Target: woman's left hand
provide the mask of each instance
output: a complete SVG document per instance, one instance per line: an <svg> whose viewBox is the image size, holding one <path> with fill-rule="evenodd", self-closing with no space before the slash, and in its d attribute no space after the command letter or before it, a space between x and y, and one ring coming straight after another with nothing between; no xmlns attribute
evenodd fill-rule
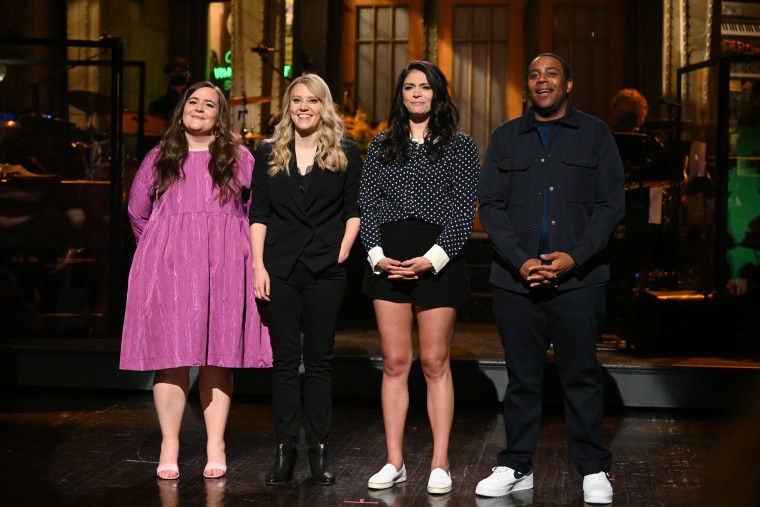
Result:
<svg viewBox="0 0 760 507"><path fill-rule="evenodd" d="M394 279L413 280L418 279L420 275L432 271L433 267L429 260L424 257L417 257L409 260L402 261L399 266L395 266L388 270L387 269L389 279Z"/></svg>

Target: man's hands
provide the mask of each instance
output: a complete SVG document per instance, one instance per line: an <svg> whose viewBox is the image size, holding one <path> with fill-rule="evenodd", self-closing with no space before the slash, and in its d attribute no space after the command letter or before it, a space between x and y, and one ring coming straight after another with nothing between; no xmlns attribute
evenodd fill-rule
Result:
<svg viewBox="0 0 760 507"><path fill-rule="evenodd" d="M541 255L541 260L533 258L526 261L520 269L520 274L529 284L531 288L541 287L550 288L557 288L562 278L576 267L575 261L566 252L554 252ZM548 262L548 265L541 262Z"/></svg>

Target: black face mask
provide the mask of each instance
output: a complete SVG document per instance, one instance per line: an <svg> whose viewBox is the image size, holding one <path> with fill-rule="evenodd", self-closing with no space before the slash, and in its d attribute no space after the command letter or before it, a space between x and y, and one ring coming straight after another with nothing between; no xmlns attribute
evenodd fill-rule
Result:
<svg viewBox="0 0 760 507"><path fill-rule="evenodd" d="M187 75L183 74L173 74L169 76L169 85L176 87L183 86L187 84Z"/></svg>
<svg viewBox="0 0 760 507"><path fill-rule="evenodd" d="M625 132L634 130L637 126L637 115L633 112L627 112L618 115L616 124L617 126L617 130Z"/></svg>

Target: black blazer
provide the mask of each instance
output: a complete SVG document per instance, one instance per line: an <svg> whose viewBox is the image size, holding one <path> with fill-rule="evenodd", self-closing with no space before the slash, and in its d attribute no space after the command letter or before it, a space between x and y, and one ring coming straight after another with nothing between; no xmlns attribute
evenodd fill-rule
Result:
<svg viewBox="0 0 760 507"><path fill-rule="evenodd" d="M272 177L267 174L272 150L271 143L261 142L256 151L252 182L252 201L249 218L251 224L259 223L267 226L264 249L264 265L271 276L286 279L299 259L314 273L337 263L346 220L359 216L358 194L361 174L361 161L357 143L342 139L341 145L348 159L347 169L342 172L329 172L315 164L308 188L302 197L298 184L297 167L294 143L290 148L293 154L288 173L282 172Z"/></svg>

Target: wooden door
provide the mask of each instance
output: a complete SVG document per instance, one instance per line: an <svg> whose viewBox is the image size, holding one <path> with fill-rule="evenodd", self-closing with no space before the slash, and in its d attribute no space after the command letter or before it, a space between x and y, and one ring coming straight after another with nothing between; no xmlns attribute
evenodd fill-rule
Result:
<svg viewBox="0 0 760 507"><path fill-rule="evenodd" d="M623 74L623 0L542 0L539 9L539 52L552 52L566 58L570 64L573 74L574 87L571 98L572 103L581 110L610 122L610 100L622 86Z"/></svg>

